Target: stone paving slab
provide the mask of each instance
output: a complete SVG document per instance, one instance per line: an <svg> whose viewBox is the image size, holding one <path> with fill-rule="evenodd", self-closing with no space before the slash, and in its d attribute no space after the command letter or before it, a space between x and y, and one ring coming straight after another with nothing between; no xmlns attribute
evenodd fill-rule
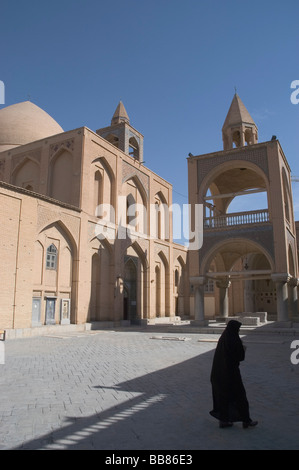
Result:
<svg viewBox="0 0 299 470"><path fill-rule="evenodd" d="M209 378L213 356L219 334L168 332L161 329L148 331L136 328L131 330L124 329L62 334L9 340L5 342L5 364L1 365L0 386L1 393L0 408L0 450L44 449L79 450L156 450L239 449L244 450L265 449L299 449L299 365L293 365L290 360L291 351L290 344L297 337L284 335L270 334L263 336L252 332L242 336L247 348L245 362L240 366L253 417L259 421L259 425L253 429L243 430L240 422L228 429L219 429L218 424L208 413L212 406L211 390Z"/></svg>

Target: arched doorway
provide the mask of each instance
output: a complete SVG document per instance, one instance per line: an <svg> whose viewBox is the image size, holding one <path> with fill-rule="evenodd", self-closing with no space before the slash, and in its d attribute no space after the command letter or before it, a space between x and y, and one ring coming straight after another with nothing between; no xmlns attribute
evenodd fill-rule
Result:
<svg viewBox="0 0 299 470"><path fill-rule="evenodd" d="M113 291L113 287L111 279L111 251L108 242L102 240L100 244L95 242L95 244L92 250L91 267L91 281L90 300L89 317L90 321L111 321ZM96 248L96 243L99 246Z"/></svg>

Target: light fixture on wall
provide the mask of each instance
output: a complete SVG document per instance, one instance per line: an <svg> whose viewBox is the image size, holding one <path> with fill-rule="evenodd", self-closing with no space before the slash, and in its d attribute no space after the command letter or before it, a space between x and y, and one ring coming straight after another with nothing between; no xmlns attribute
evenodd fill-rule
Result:
<svg viewBox="0 0 299 470"><path fill-rule="evenodd" d="M247 245L245 241L245 253L243 257L242 255L242 265L244 269L244 270L248 270L249 269L248 258L248 254Z"/></svg>

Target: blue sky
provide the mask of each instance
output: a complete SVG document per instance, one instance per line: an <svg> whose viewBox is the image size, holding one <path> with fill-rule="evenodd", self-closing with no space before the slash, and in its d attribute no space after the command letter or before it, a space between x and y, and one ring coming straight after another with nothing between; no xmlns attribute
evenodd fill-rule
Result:
<svg viewBox="0 0 299 470"><path fill-rule="evenodd" d="M173 184L173 201L187 204L187 158L189 151L195 155L222 150L221 129L234 94L234 86L258 126L260 142L270 140L274 133L279 139L294 175L299 175L299 147L298 140L299 106L291 103L291 82L299 79L298 59L299 35L299 0L272 1L263 0L247 2L227 0L129 0L123 1L79 0L1 0L1 24L0 33L1 45L0 78L5 84L5 106L30 99L56 119L65 131L85 125L93 130L109 125L118 102L122 99L130 118L131 124L144 135L144 158L148 167ZM299 220L299 183L293 184L295 218Z"/></svg>

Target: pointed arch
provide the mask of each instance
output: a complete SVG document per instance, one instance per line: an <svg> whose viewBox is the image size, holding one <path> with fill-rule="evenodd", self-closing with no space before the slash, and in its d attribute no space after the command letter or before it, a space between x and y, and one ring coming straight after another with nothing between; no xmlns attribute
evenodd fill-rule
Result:
<svg viewBox="0 0 299 470"><path fill-rule="evenodd" d="M139 160L140 154L139 149L139 145L135 137L133 135L129 140L129 155L138 160Z"/></svg>
<svg viewBox="0 0 299 470"><path fill-rule="evenodd" d="M42 291L52 285L57 293L56 322L60 322L60 299L70 299L70 317L68 321L72 323L76 323L77 311L77 289L78 267L77 244L69 228L59 219L46 224L42 227L36 240L43 246L44 258L42 272L39 277L42 282L39 287ZM53 244L56 249L56 270L53 266L46 270L47 254L52 254L52 251L47 253L47 249ZM40 260L40 250L37 250L37 256ZM47 261L51 262L51 258Z"/></svg>
<svg viewBox="0 0 299 470"><path fill-rule="evenodd" d="M26 156L15 168L12 173L11 178L12 184L32 191L39 192L40 168L40 164L36 160L29 156Z"/></svg>
<svg viewBox="0 0 299 470"><path fill-rule="evenodd" d="M138 242L136 240L126 248L123 257L125 266L128 260L131 259L135 263L136 269L136 285L133 289L136 287L135 298L133 300L132 309L130 310L132 304L128 304L129 308L128 313L129 311L130 320L137 321L141 320L143 318L147 318L148 308L148 292L147 288L148 282L148 267L147 254L146 250L144 251ZM124 279L127 291L127 301L130 302L130 283ZM125 312L125 302L123 311Z"/></svg>
<svg viewBox="0 0 299 470"><path fill-rule="evenodd" d="M97 207L102 205L101 210L97 210L96 216L106 218L111 222L115 223L115 203L116 199L115 180L115 175L113 170L109 163L105 157L99 157L92 161L94 174L93 178L94 190L94 198L93 205L94 207L93 214Z"/></svg>
<svg viewBox="0 0 299 470"><path fill-rule="evenodd" d="M166 198L161 190L155 194L155 206L154 221L151 222L155 224L155 234L156 238L165 240L169 240L170 236L170 217L168 204Z"/></svg>
<svg viewBox="0 0 299 470"><path fill-rule="evenodd" d="M108 250L110 257L113 253L113 245L109 242L107 238L99 238L96 236L94 236L89 240L91 244L96 241L99 243L99 248L102 248Z"/></svg>
<svg viewBox="0 0 299 470"><path fill-rule="evenodd" d="M150 267L149 266L147 258L147 254L146 251L143 250L140 244L136 241L134 241L131 245L131 246L134 250L140 259L144 270L146 270Z"/></svg>
<svg viewBox="0 0 299 470"><path fill-rule="evenodd" d="M200 200L203 200L210 187L212 195L216 194L220 194L217 184L217 178L221 176L225 173L233 169L241 169L242 172L246 169L251 170L252 176L256 174L255 179L251 178L251 183L246 185L246 188L257 187L264 189L269 193L269 184L267 176L263 170L259 166L254 163L247 161L239 160L235 160L222 163L214 167L205 177L201 183L199 190ZM241 187L245 187L242 183L242 180L239 180Z"/></svg>
<svg viewBox="0 0 299 470"><path fill-rule="evenodd" d="M112 248L109 242L105 239L98 240L95 236L90 241L90 254L91 258L90 263L90 267L91 271L90 276L90 290L89 313L89 321L108 321L112 320L111 315L113 311L113 289L114 287L112 277Z"/></svg>
<svg viewBox="0 0 299 470"><path fill-rule="evenodd" d="M69 204L73 203L72 191L73 187L73 155L70 150L62 146L53 156L50 163L49 178L49 193L52 198Z"/></svg>
<svg viewBox="0 0 299 470"><path fill-rule="evenodd" d="M249 239L237 237L227 240L221 241L214 245L205 255L201 261L200 268L200 275L205 275L209 271L209 267L214 259L215 263L217 271L229 271L238 259L251 251L262 254L267 262L270 270L274 273L274 261L272 257L265 247L258 243ZM227 264L225 254L227 250L231 250L228 258L230 265Z"/></svg>
<svg viewBox="0 0 299 470"><path fill-rule="evenodd" d="M105 138L108 142L112 144L117 148L119 148L119 138L116 134L110 133L109 133Z"/></svg>
<svg viewBox="0 0 299 470"><path fill-rule="evenodd" d="M135 212L133 209L130 211L130 215L131 223L135 219L134 225L136 230L144 234L148 233L147 205L148 203L147 193L138 176L134 174L134 176L129 177L123 181L122 192L126 197L130 194L131 202L134 198L135 208Z"/></svg>
<svg viewBox="0 0 299 470"><path fill-rule="evenodd" d="M267 206L262 208L266 215L271 219L271 206L269 181L267 176L263 170L257 165L249 161L235 160L222 163L216 166L205 176L200 185L199 190L199 201L204 203L205 211L206 225L217 223L216 217L225 216L228 212L230 204L235 200L236 194L246 203L252 202L251 194L253 197L257 194L264 194L265 198L264 204Z"/></svg>
<svg viewBox="0 0 299 470"><path fill-rule="evenodd" d="M71 232L71 231L63 221L59 219L57 219L49 223L44 225L40 230L40 234L48 230L52 227L56 227L63 237L65 237L71 248L72 252L72 254L77 255L77 244Z"/></svg>
<svg viewBox="0 0 299 470"><path fill-rule="evenodd" d="M143 202L146 207L147 203L147 199L148 201L147 193L138 175L132 175L134 176L129 176L123 180L123 184L133 181L138 189L139 192L141 196Z"/></svg>

